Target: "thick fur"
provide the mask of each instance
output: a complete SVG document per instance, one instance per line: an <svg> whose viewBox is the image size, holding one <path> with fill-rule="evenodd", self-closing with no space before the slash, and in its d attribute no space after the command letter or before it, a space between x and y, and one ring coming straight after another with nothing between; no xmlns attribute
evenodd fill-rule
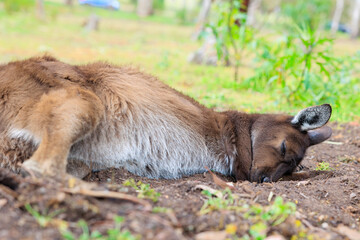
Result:
<svg viewBox="0 0 360 240"><path fill-rule="evenodd" d="M238 180L251 179L257 181L260 175L252 176L252 171L258 170L253 158L254 144L266 145L262 139L255 137L262 134L266 128L267 136L272 135L272 148L279 148L283 140L289 135L294 135L295 141L289 142L288 147L300 148L298 157L301 161L307 147L311 145L308 134L290 122L292 117L280 115L250 115L233 111L223 112L216 112L201 105L192 99L174 90L155 78L130 67L120 67L102 63L97 63L81 66L68 65L48 56L9 63L0 67L0 165L17 171L23 161L26 168L51 176L59 176L65 173L66 165L69 172L82 177L91 170L98 170L110 167L123 167L136 174L152 178L176 178L205 171L204 165L226 175L233 174ZM280 159L269 158L269 166L276 169ZM262 150L262 156L270 154L268 150ZM276 129L279 133L271 130L272 126Z"/></svg>

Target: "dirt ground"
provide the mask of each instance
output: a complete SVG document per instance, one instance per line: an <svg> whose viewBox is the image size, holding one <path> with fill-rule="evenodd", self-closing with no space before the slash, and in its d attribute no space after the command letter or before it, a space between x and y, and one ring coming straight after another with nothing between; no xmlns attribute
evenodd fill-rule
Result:
<svg viewBox="0 0 360 240"><path fill-rule="evenodd" d="M309 178L301 178L296 181L281 181L274 183L259 184L246 181L235 183L232 195L238 207L233 209L213 209L204 214L199 213L204 203L209 198L201 192L206 187L223 191L213 180L209 172L176 180L156 180L139 177L124 170L115 169L94 173L86 181L99 183L90 191L83 191L77 187L77 183L67 182L65 186L51 180L24 179L5 170L0 170L0 239L62 239L66 236L61 228L71 231L76 238L84 233L78 223L79 219L84 219L91 232L98 230L104 237L107 229L115 228L114 216L123 216L125 220L121 225L121 230L128 230L139 239L237 239L241 237L256 238L256 233L267 236L271 239L347 239L359 239L360 199L360 164L360 126L356 124L333 124L333 135L329 141L310 148L302 163L304 170L309 173ZM257 216L254 212L248 214L252 206L265 211L272 205L276 196L281 196L284 200L296 203L296 211L279 224L270 221ZM126 187L121 184L129 178L150 184L150 187L161 194L157 202L136 198L137 192L131 187ZM317 164L324 161L330 164L328 171L314 171ZM42 215L34 217L29 212L29 206L38 213ZM42 217L46 219L43 227L37 222ZM109 190L121 195L108 196ZM261 223L265 223L265 228L261 228ZM231 181L221 176L226 181Z"/></svg>

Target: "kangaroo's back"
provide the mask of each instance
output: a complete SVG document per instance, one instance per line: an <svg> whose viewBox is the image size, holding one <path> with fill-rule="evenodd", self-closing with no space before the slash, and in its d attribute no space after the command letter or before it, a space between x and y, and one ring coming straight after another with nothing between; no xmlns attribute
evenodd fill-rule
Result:
<svg viewBox="0 0 360 240"><path fill-rule="evenodd" d="M3 128L8 132L10 137L22 140L21 144L25 145L30 142L28 149L35 150L42 139L40 135L34 135L27 125L26 120L32 118L41 128L55 120L48 120L43 117L49 114L65 121L72 118L73 114L65 108L61 113L47 108L60 109L67 101L74 102L68 109L80 110L83 103L74 101L74 94L83 99L81 92L86 92L86 99L88 94L93 95L88 103L92 105L95 97L103 109L96 118L98 122L92 133L82 136L73 143L69 157L100 168L111 166L123 166L137 174L155 177L171 177L191 173L201 165L207 165L205 159L211 159L210 155L217 154L208 151L207 147L208 141L213 141L214 124L209 124L213 119L213 111L204 107L192 99L180 93L163 83L153 76L145 74L133 68L124 66L120 67L100 62L79 66L62 63L51 57L42 57L9 63L0 69L0 93L4 96L0 114L0 118ZM173 173L172 168L181 162L184 167L184 172ZM88 117L93 118L88 112L84 112ZM65 127L62 132L68 132ZM37 113L40 117L34 118Z"/></svg>
<svg viewBox="0 0 360 240"><path fill-rule="evenodd" d="M28 106L34 105L41 97L42 95L47 93L52 90L60 88L67 84L66 76L60 76L53 69L66 69L64 68L71 69L69 65L62 63L51 57L45 56L46 57L32 58L21 61L17 61L9 63L0 67L0 129L4 130L16 117L20 111ZM50 64L52 64L52 68L46 67Z"/></svg>
<svg viewBox="0 0 360 240"><path fill-rule="evenodd" d="M135 174L156 178L160 177L171 178L198 172L203 165L212 166L206 159L214 159L217 153L210 151L207 147L208 141L217 141L210 137L218 134L213 117L214 112L204 107L190 98L176 91L152 76L143 73L131 67L118 67L103 63L96 63L83 66L79 68L86 77L86 81L90 84L93 91L101 100L105 107L104 118L91 136L74 145L70 154L70 158L85 159L89 165L106 167L113 166L122 166ZM226 172L225 168L221 168L221 172ZM87 152L83 149L93 149ZM184 168L175 167L179 165Z"/></svg>

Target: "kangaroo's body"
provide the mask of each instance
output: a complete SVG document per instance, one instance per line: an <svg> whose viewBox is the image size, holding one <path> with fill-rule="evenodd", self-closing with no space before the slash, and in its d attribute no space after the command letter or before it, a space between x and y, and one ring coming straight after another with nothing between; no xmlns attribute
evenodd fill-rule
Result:
<svg viewBox="0 0 360 240"><path fill-rule="evenodd" d="M234 175L238 180L245 179L259 181L267 177L275 181L284 174L293 171L303 157L308 146L321 142L331 135L329 128L323 128L310 135L307 130L318 128L327 122L331 113L330 105L325 105L305 109L296 116L276 115L247 114L234 111L216 112L201 105L192 99L174 90L155 78L128 67L118 67L103 63L97 63L81 66L74 66L63 63L51 57L39 57L0 66L0 165L16 170L23 160L25 168L48 175L60 175L65 173L66 166L70 173L82 177L90 171L113 167L123 167L136 174L153 178L175 178L205 171L204 166L227 175ZM277 169L287 161L287 169ZM287 150L283 153L285 141ZM286 152L291 159L286 160Z"/></svg>

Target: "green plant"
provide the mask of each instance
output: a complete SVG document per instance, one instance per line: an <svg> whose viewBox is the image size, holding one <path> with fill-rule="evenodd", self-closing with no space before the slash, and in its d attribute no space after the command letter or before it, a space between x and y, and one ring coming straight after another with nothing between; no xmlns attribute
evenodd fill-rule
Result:
<svg viewBox="0 0 360 240"><path fill-rule="evenodd" d="M0 2L3 2L5 10L8 13L12 13L17 12L23 10L27 10L35 5L35 0L0 0Z"/></svg>
<svg viewBox="0 0 360 240"><path fill-rule="evenodd" d="M265 239L268 228L269 225L273 227L278 225L282 223L290 216L295 214L296 210L296 204L292 202L284 202L282 197L278 196L270 206L264 206L256 204L248 206L248 210L244 215L245 218L251 220L252 224L249 230L249 233L252 239L260 240ZM294 222L297 224L300 222Z"/></svg>
<svg viewBox="0 0 360 240"><path fill-rule="evenodd" d="M231 211L238 211L243 213L244 218L251 221L251 226L249 229L249 234L251 238L261 240L265 238L269 227L273 227L282 223L290 216L294 215L296 211L296 204L292 202L284 202L281 196L276 197L273 203L268 206L264 206L257 204L248 205L241 202L232 193L228 188L222 192L218 191L213 194L206 190L202 191L202 192L207 198L199 212L199 214L207 214L211 212L224 210ZM232 239L238 239L236 235L236 225L231 224L226 227L226 232L232 235ZM297 227L301 225L301 221L296 221ZM250 239L245 234L242 239Z"/></svg>
<svg viewBox="0 0 360 240"><path fill-rule="evenodd" d="M301 41L303 48L296 60L295 58L293 64L300 64L300 72L290 71L290 75L294 77L296 83L291 90L291 85L284 82L290 90L286 94L289 101L291 97L301 97L301 92L305 92L309 91L313 93L312 95L319 101L325 95L325 91L315 92L316 84L323 82L326 83L326 80L322 79L322 75L324 75L328 78L328 82L331 82L332 78L330 72L336 71L339 67L336 63L336 59L331 57L330 53L330 49L324 45L328 43L332 44L332 39L318 36L318 34L308 26L301 28L297 26L296 27L298 31L296 36ZM317 65L319 69L314 69ZM322 91L324 88L319 87Z"/></svg>
<svg viewBox="0 0 360 240"><path fill-rule="evenodd" d="M215 196L207 190L203 190L202 193L203 194L208 198L204 203L199 212L200 215L211 213L209 212L224 210L231 210L238 211L242 209L243 208L239 205L237 200L233 195L230 189L228 189L228 188L221 192L218 192L215 194L221 197L218 197Z"/></svg>
<svg viewBox="0 0 360 240"><path fill-rule="evenodd" d="M140 198L144 198L152 200L153 202L157 202L159 197L160 197L160 193L157 192L153 189L151 189L149 184L145 184L140 181L136 182L135 181L134 179L129 179L125 181L124 181L123 185L125 186L129 186L135 189L138 194L139 199Z"/></svg>
<svg viewBox="0 0 360 240"><path fill-rule="evenodd" d="M256 66L254 75L246 79L243 83L243 87L250 88L258 91L262 91L266 90L272 92L278 103L285 101L289 104L297 106L321 104L325 102L332 104L335 109L341 107L346 108L349 106L355 107L354 103L360 99L359 94L360 83L352 75L358 63L358 54L352 57L335 57L332 49L333 39L320 36L318 33L307 26L300 27L295 25L296 33L284 37L279 40L275 44L262 39L259 44L255 61Z"/></svg>
<svg viewBox="0 0 360 240"><path fill-rule="evenodd" d="M331 2L320 0L308 0L298 1L286 0L282 2L281 10L280 14L291 19L291 21L298 25L304 24L314 30L318 29L320 25L324 25L325 21L326 21L333 6L333 2ZM287 30L292 31L291 25L287 26Z"/></svg>
<svg viewBox="0 0 360 240"><path fill-rule="evenodd" d="M250 219L257 221L263 221L270 224L271 226L275 226L280 224L286 220L289 216L294 214L296 210L296 204L292 202L284 202L282 198L283 197L278 196L270 206L266 207L264 207L260 205L254 205L250 206L248 212L244 214L244 217Z"/></svg>
<svg viewBox="0 0 360 240"><path fill-rule="evenodd" d="M360 162L360 158L358 158L355 156L350 156L347 155L343 156L338 158L340 159L337 159L341 162L346 163L356 163Z"/></svg>
<svg viewBox="0 0 360 240"><path fill-rule="evenodd" d="M30 204L25 204L25 209L34 217L38 224L42 227L46 227L52 221L55 216L59 214L63 211L62 209L53 211L54 212L42 214L38 211L33 208Z"/></svg>
<svg viewBox="0 0 360 240"><path fill-rule="evenodd" d="M88 240L92 239L107 240L136 240L140 238L135 236L134 236L127 230L121 230L121 225L124 221L124 218L120 216L116 216L114 217L115 227L107 230L107 234L105 235L102 234L98 231L90 232L88 225L85 220L81 220L78 222L78 226L82 229L82 233L77 239L74 235L74 234L67 229L63 229L59 231L61 232L63 238L67 240Z"/></svg>
<svg viewBox="0 0 360 240"><path fill-rule="evenodd" d="M217 55L219 60L223 59L227 65L232 64L234 67L234 80L238 82L239 74L239 68L241 64L241 61L244 56L244 52L246 45L252 42L254 38L254 30L246 25L247 14L241 11L243 0L231 0L226 2L220 1L216 1L214 8L215 14L212 21L207 26L211 29L212 33L215 37L216 41L215 48L216 46Z"/></svg>
<svg viewBox="0 0 360 240"><path fill-rule="evenodd" d="M250 226L249 233L252 238L253 239L258 240L262 240L266 238L266 235L268 227L266 223L262 222L258 222Z"/></svg>
<svg viewBox="0 0 360 240"><path fill-rule="evenodd" d="M331 165L327 162L321 161L323 162L317 163L315 170L318 171L333 171L334 169L329 166Z"/></svg>
<svg viewBox="0 0 360 240"><path fill-rule="evenodd" d="M172 211L172 209L163 207L154 207L152 210L153 213L167 213Z"/></svg>

